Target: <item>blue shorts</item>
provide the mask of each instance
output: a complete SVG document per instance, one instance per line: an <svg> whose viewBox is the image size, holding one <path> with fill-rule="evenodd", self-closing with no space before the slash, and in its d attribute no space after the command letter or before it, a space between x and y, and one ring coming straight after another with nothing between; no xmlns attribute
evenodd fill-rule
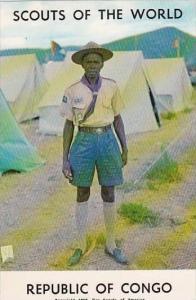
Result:
<svg viewBox="0 0 196 300"><path fill-rule="evenodd" d="M112 186L119 185L123 183L122 167L122 161L120 149L112 129L110 129L105 132L99 133L92 133L79 131L76 136L70 150L70 156L69 158L73 175L73 180L70 182L74 185L80 187L90 187L92 183L96 167L99 183L102 186Z"/></svg>

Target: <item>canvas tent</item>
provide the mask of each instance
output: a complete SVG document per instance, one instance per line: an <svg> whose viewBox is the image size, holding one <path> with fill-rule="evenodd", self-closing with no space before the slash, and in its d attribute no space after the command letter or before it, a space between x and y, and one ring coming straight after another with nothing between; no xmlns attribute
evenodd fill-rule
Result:
<svg viewBox="0 0 196 300"><path fill-rule="evenodd" d="M16 119L20 122L28 120L38 116L38 104L41 99L46 91L48 87L47 82L44 77L44 73L42 68L38 62L35 55L20 55L16 56L12 56L0 57L0 66L1 70L0 75L0 85L3 92L6 98L7 99Z"/></svg>
<svg viewBox="0 0 196 300"><path fill-rule="evenodd" d="M62 62L51 62L48 66L44 68L46 73L47 78L50 78L50 87L42 99L39 105L39 132L45 134L49 134L62 135L64 122L66 121L61 117L59 113L59 107L61 103L65 89L75 82L80 77L82 73L82 69L78 66L75 68L74 64L70 60L70 55L66 55L66 59Z"/></svg>
<svg viewBox="0 0 196 300"><path fill-rule="evenodd" d="M190 78L189 78L185 63L183 58L164 58L160 59L149 59L145 60L144 65L144 71L155 91L158 100L157 104L159 112L177 112L182 110L189 105L192 92L192 88Z"/></svg>
<svg viewBox="0 0 196 300"><path fill-rule="evenodd" d="M48 63L43 65L44 75L44 76L49 84L50 83L51 83L57 75L57 74L60 70L61 68L63 69L64 64L65 66L65 61L49 61Z"/></svg>
<svg viewBox="0 0 196 300"><path fill-rule="evenodd" d="M113 78L117 83L120 89L125 104L125 108L122 114L123 119L125 123L126 134L157 129L158 126L153 109L151 98L157 97L152 90L150 98L149 86L143 70L143 56L141 51L131 52L114 52L114 57L105 63L101 75L106 77ZM55 77L48 92L45 94L40 104L40 116L39 131L43 133L62 133L64 120L59 115L59 106L61 103L64 91L68 87L75 82L80 79L83 74L82 67L71 62L71 57L72 53L68 51L64 64Z"/></svg>
<svg viewBox="0 0 196 300"><path fill-rule="evenodd" d="M10 110L5 97L0 89L0 172L1 174L9 170L24 171L30 171L43 165L43 161L38 155L35 148L30 144L25 136L20 129L11 111Z"/></svg>

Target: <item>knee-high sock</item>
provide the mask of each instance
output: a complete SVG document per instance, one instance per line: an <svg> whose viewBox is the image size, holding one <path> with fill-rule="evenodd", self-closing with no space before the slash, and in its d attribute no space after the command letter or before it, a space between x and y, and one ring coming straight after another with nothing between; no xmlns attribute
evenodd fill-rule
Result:
<svg viewBox="0 0 196 300"><path fill-rule="evenodd" d="M113 202L103 202L104 219L105 223L106 231L106 246L109 251L112 252L112 251L116 246L115 239L115 235L116 217L116 210L115 203Z"/></svg>
<svg viewBox="0 0 196 300"><path fill-rule="evenodd" d="M86 248L86 236L87 232L88 214L88 202L86 201L84 202L77 202L76 205L76 214L75 212L77 231L77 243L78 243L77 247L81 249L84 252Z"/></svg>

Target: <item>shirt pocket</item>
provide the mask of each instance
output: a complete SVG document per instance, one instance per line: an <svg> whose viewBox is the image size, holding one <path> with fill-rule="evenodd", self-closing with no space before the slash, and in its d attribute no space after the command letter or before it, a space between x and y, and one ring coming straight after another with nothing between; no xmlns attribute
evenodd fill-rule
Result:
<svg viewBox="0 0 196 300"><path fill-rule="evenodd" d="M77 103L73 101L72 107L73 111L74 119L77 126L79 122L83 120L86 110L86 103L83 101Z"/></svg>
<svg viewBox="0 0 196 300"><path fill-rule="evenodd" d="M107 91L105 90L102 95L102 104L104 108L111 109L112 105L112 97L113 95L111 90L109 88Z"/></svg>
<svg viewBox="0 0 196 300"><path fill-rule="evenodd" d="M111 97L107 97L105 95L102 99L102 104L104 108L111 109Z"/></svg>

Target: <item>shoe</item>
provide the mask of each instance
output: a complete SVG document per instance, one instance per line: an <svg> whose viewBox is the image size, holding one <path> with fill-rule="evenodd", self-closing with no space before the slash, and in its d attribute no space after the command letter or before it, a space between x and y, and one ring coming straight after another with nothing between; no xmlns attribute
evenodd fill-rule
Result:
<svg viewBox="0 0 196 300"><path fill-rule="evenodd" d="M83 253L81 249L79 248L75 249L75 250L72 256L69 257L68 262L67 261L68 266L73 266L79 263L82 257Z"/></svg>
<svg viewBox="0 0 196 300"><path fill-rule="evenodd" d="M118 263L127 265L128 264L128 260L124 253L123 253L122 249L118 248L115 248L111 253L106 247L105 249L105 253L111 257Z"/></svg>

